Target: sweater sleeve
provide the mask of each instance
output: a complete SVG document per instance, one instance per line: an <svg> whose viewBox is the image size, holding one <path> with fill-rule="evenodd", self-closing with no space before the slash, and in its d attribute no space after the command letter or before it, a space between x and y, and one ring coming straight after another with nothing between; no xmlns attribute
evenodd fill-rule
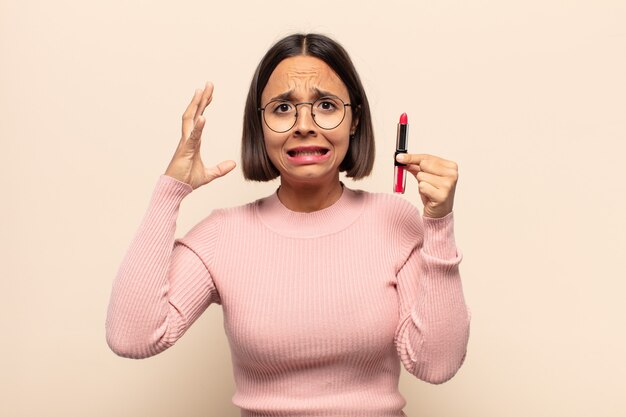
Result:
<svg viewBox="0 0 626 417"><path fill-rule="evenodd" d="M435 219L426 217L412 216L414 220L410 221L404 226L406 239L413 241L408 258L397 275L400 304L400 321L395 333L395 343L400 358L406 370L419 379L434 384L440 384L449 380L457 373L464 361L469 338L470 312L465 303L459 270L462 254L454 242L453 215L451 211L447 216Z"/></svg>
<svg viewBox="0 0 626 417"><path fill-rule="evenodd" d="M156 355L174 344L212 302L220 303L219 295L206 266L193 250L175 238L176 223L181 200L193 190L190 186L164 174L159 177L147 210L120 266L112 286L105 325L107 344L119 356L138 359Z"/></svg>

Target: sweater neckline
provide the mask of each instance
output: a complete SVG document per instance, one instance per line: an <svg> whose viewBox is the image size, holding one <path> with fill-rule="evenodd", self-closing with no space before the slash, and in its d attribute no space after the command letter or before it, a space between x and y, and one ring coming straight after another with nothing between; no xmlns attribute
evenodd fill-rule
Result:
<svg viewBox="0 0 626 417"><path fill-rule="evenodd" d="M285 236L300 238L314 238L338 232L345 229L355 221L362 213L364 206L365 192L351 189L343 184L343 191L339 199L330 206L323 209L311 212L300 212L292 211L283 204L278 197L277 190L272 194L257 201L255 208L256 214L267 227L275 232Z"/></svg>

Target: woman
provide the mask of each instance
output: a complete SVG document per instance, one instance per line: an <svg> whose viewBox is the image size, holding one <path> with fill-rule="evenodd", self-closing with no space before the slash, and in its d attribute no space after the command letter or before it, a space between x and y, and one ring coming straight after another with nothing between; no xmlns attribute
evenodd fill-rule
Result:
<svg viewBox="0 0 626 417"><path fill-rule="evenodd" d="M455 163L432 155L409 154L404 162L418 181L425 214L398 196L350 189L339 180L340 171L356 180L370 174L374 158L373 132L367 98L350 58L340 45L325 36L295 34L278 41L265 55L254 74L245 109L242 148L243 175L249 180L266 181L280 176L280 185L274 194L243 206L215 210L180 239L174 237L178 208L183 198L197 188L231 171L236 165L230 160L206 169L200 158L200 139L205 120L202 115L212 98L213 85L207 83L203 91L197 90L183 117L182 138L165 174L159 178L147 212L121 266L113 286L106 325L108 346L121 357L142 358L155 355L173 345L212 302L222 306L226 331L232 354L236 387L233 403L241 408L242 416L402 416L406 402L398 390L400 363L415 377L439 384L453 377L464 361L469 334L469 314L464 299L458 266L462 258L454 242L452 205L458 170Z"/></svg>

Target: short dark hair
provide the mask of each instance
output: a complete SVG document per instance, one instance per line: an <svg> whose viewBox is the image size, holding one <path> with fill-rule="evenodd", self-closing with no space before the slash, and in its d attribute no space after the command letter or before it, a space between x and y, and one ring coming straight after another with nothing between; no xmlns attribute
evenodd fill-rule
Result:
<svg viewBox="0 0 626 417"><path fill-rule="evenodd" d="M324 35L311 33L307 34L296 33L281 39L272 46L261 60L255 72L250 86L244 111L242 141L242 167L245 180L268 181L281 175L267 155L263 133L261 115L259 111L261 95L274 69L286 58L304 55L318 58L325 62L339 77L346 86L349 93L353 117L358 117L359 121L354 134L350 136L349 148L345 157L339 167L339 171L345 171L347 176L357 180L371 174L375 155L374 135L369 105L364 89L352 61L344 48L337 42Z"/></svg>

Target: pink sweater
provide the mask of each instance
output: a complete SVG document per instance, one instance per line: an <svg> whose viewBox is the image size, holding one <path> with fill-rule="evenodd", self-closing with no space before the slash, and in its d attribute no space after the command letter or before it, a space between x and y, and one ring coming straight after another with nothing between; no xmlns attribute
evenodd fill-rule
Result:
<svg viewBox="0 0 626 417"><path fill-rule="evenodd" d="M371 193L345 187L341 198L329 208L310 213L292 212L274 194L244 206L215 210L181 238L174 239L180 202L193 190L190 186L166 175L159 176L149 207L114 280L106 322L107 345L119 356L142 359L160 353L175 343L212 302L222 306L226 335L230 345L236 391L232 399L243 417L279 416L378 417L404 416L405 399L398 390L400 365L417 378L437 385L453 377L464 361L469 334L470 315L465 303L459 270L462 253L454 246L453 213L439 219L422 217L414 206L393 194Z"/></svg>

